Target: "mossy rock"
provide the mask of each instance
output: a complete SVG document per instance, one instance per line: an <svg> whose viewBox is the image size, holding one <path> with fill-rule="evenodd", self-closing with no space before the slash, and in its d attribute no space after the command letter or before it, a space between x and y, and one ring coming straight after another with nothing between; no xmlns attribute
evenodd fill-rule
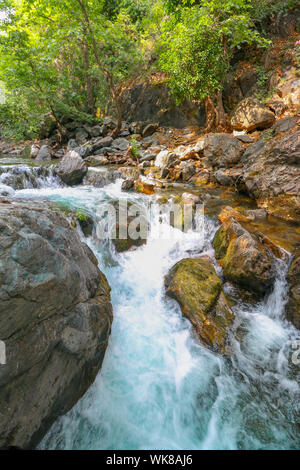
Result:
<svg viewBox="0 0 300 470"><path fill-rule="evenodd" d="M295 256L289 268L287 278L289 285L289 298L286 309L287 314L287 318L293 323L296 328L300 329L300 251L298 251Z"/></svg>
<svg viewBox="0 0 300 470"><path fill-rule="evenodd" d="M228 304L222 287L222 283L216 273L214 268L210 262L204 259L183 259L176 264L170 271L165 279L166 291L167 295L177 300L181 308L182 314L190 320L193 325L200 340L206 347L222 354L228 353L227 343L228 341L228 330L234 318L234 316Z"/></svg>
<svg viewBox="0 0 300 470"><path fill-rule="evenodd" d="M221 260L220 264L222 265L225 278L241 287L254 292L259 295L263 295L271 289L275 278L275 275L270 256L266 249L254 235L252 235L237 222L233 219L229 219L227 222L223 223L216 233L213 241L213 245L217 258Z"/></svg>

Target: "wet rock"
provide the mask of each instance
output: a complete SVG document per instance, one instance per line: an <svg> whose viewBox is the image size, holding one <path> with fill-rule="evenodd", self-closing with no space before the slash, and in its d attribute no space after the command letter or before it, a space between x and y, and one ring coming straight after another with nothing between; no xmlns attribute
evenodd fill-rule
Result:
<svg viewBox="0 0 300 470"><path fill-rule="evenodd" d="M151 195L154 194L155 190L155 186L154 185L138 179L139 180L135 181L134 187L136 191L137 192L142 193L147 195Z"/></svg>
<svg viewBox="0 0 300 470"><path fill-rule="evenodd" d="M195 206L194 205L200 202L200 200L199 196L196 195L191 193L185 192L184 192L181 197L181 200L182 204L191 205Z"/></svg>
<svg viewBox="0 0 300 470"><path fill-rule="evenodd" d="M129 179L125 180L122 184L121 189L124 191L129 191L134 189L135 180L133 179Z"/></svg>
<svg viewBox="0 0 300 470"><path fill-rule="evenodd" d="M147 125L146 126L143 130L142 135L145 138L151 136L158 128L158 123L151 123Z"/></svg>
<svg viewBox="0 0 300 470"><path fill-rule="evenodd" d="M204 142L204 147L203 152L204 156L209 162L213 167L218 168L230 167L239 162L241 156L242 150L242 145L236 138L229 134L221 133L211 133L206 136Z"/></svg>
<svg viewBox="0 0 300 470"><path fill-rule="evenodd" d="M80 184L87 172L87 166L85 162L78 153L73 150L68 152L63 158L56 169L56 174L60 177L62 181L68 185L73 185Z"/></svg>
<svg viewBox="0 0 300 470"><path fill-rule="evenodd" d="M82 231L86 238L92 235L94 226L94 221L92 217L85 213L81 211L79 211L76 213L76 217L77 219L79 224Z"/></svg>
<svg viewBox="0 0 300 470"><path fill-rule="evenodd" d="M83 184L86 185L93 186L97 188L101 188L105 186L110 183L115 182L117 178L121 177L120 176L117 172L113 172L108 169L99 167L98 168L90 167L89 167L86 175L83 180Z"/></svg>
<svg viewBox="0 0 300 470"><path fill-rule="evenodd" d="M42 145L42 146L38 152L36 159L38 161L51 161L51 150L48 145Z"/></svg>
<svg viewBox="0 0 300 470"><path fill-rule="evenodd" d="M269 110L266 106L262 105L257 99L253 98L247 98L240 102L235 111L231 119L231 125L233 129L251 131L255 129L264 129L268 128L272 126L275 120L275 116L273 112Z"/></svg>
<svg viewBox="0 0 300 470"><path fill-rule="evenodd" d="M230 216L226 219L225 217L221 227L217 231L213 240L213 246L215 250L217 259L221 260L220 263L223 268L225 279L226 279L246 289L254 292L259 295L263 295L270 290L273 284L275 276L270 257L264 246L259 241L256 237L243 228L240 223Z"/></svg>
<svg viewBox="0 0 300 470"><path fill-rule="evenodd" d="M165 279L166 291L167 295L175 299L180 305L183 316L187 317L193 325L199 338L203 345L214 351L224 354L227 350L228 336L229 328L233 321L234 316L228 304L223 290L221 281L217 275L211 263L205 259L184 259L178 262L170 271Z"/></svg>
<svg viewBox="0 0 300 470"><path fill-rule="evenodd" d="M289 299L286 308L286 312L288 320L292 322L296 328L300 329L300 252L298 251L292 261L288 271L287 280L289 284Z"/></svg>
<svg viewBox="0 0 300 470"><path fill-rule="evenodd" d="M135 204L135 215L129 215L132 204L128 202L127 208L128 208L126 220L120 220L119 213L120 208L118 200L113 204L116 211L117 218L116 231L116 237L112 239L114 245L117 252L121 253L141 246L147 243L147 239L148 223L146 212L144 206ZM134 226L130 227L132 223Z"/></svg>
<svg viewBox="0 0 300 470"><path fill-rule="evenodd" d="M0 184L0 196L3 197L10 197L14 196L15 191L14 190L14 189L9 186L8 186L4 184Z"/></svg>
<svg viewBox="0 0 300 470"><path fill-rule="evenodd" d="M0 204L0 248L2 262L0 268L1 283L0 292L0 337L6 343L7 364L0 367L0 395L1 419L0 448L35 448L56 419L69 411L89 388L101 367L108 341L112 318L112 308L110 302L109 285L97 265L97 260L87 245L81 242L77 232L61 214L41 207L18 204Z"/></svg>

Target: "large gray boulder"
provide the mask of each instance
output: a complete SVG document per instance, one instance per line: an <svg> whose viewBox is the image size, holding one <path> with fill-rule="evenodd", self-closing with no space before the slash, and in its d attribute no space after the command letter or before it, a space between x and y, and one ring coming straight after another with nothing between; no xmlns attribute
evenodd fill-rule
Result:
<svg viewBox="0 0 300 470"><path fill-rule="evenodd" d="M82 396L94 380L102 364L110 332L112 317L112 309L110 301L110 289L106 279L97 266L97 260L87 245L81 242L77 232L62 215L42 207L14 204L0 204L0 339L6 343L6 365L0 365L0 448L32 448L37 445L57 417L67 412Z"/></svg>
<svg viewBox="0 0 300 470"><path fill-rule="evenodd" d="M248 193L252 198L256 199L259 207L267 208L270 213L284 219L299 222L300 218L300 131L282 137L279 135L266 140L262 138L256 143L248 147L242 157L241 162L243 165L242 172L242 176L240 180L241 186L241 190Z"/></svg>
<svg viewBox="0 0 300 470"><path fill-rule="evenodd" d="M242 150L242 144L233 136L229 134L223 133L210 133L205 137L203 147L203 152L204 156L209 162L212 167L217 168L227 168L232 166L239 162L241 156Z"/></svg>
<svg viewBox="0 0 300 470"><path fill-rule="evenodd" d="M275 116L273 112L265 106L258 100L254 98L250 97L245 99L241 101L235 110L231 120L231 125L233 129L238 130L242 130L251 131L255 129L265 129L270 127L274 124L275 120Z"/></svg>
<svg viewBox="0 0 300 470"><path fill-rule="evenodd" d="M42 145L42 146L38 152L36 158L37 161L51 161L51 151L48 145Z"/></svg>
<svg viewBox="0 0 300 470"><path fill-rule="evenodd" d="M80 184L87 172L88 168L84 161L77 152L73 150L69 152L64 156L56 170L56 174L60 177L62 181L68 185L73 185Z"/></svg>

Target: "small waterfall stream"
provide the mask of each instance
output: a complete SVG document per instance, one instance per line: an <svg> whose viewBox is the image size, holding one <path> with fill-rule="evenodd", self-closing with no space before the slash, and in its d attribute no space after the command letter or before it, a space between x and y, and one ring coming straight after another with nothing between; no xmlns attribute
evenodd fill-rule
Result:
<svg viewBox="0 0 300 470"><path fill-rule="evenodd" d="M217 226L211 219L205 218L205 237L202 243L190 233L177 233L175 228L171 239L159 240L151 236L151 232L156 230L155 223L164 224L164 220L153 223L147 244L132 251L117 255L112 246L98 244L92 236L85 240L99 259L99 265L106 275L111 286L114 317L112 332L102 369L93 386L71 411L56 422L40 445L42 449L294 449L300 448L299 425L300 399L300 366L292 363L292 344L300 336L296 329L283 318L287 289L285 277L288 265L280 260L276 260L277 278L273 290L267 298L253 305L239 301L235 306L235 335L232 339L233 355L228 359L208 351L199 343L188 320L184 319L176 302L165 297L164 275L180 259L205 253L213 257L211 242ZM15 191L15 198L46 200L66 205L72 209L82 209L91 215L95 214L98 206L104 202L129 197L121 189L121 179L100 189L89 186L63 187L50 175L43 175L38 185L25 185ZM130 199L145 205L149 196L131 194ZM0 183L8 184L3 175L10 176L0 168Z"/></svg>

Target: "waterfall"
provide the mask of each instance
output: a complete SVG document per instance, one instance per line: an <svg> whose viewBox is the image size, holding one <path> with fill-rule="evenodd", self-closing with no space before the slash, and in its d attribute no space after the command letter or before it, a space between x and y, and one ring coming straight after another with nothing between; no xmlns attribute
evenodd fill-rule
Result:
<svg viewBox="0 0 300 470"><path fill-rule="evenodd" d="M210 219L205 217L204 238L200 241L191 231L183 234L173 227L171 238L157 239L154 231L170 229L164 216L153 218L147 244L132 251L117 254L112 245L100 243L92 236L85 240L94 252L112 288L114 319L110 341L101 371L94 384L73 409L55 423L40 445L42 449L261 449L298 449L300 444L299 433L300 391L299 387L300 367L292 362L292 345L299 336L299 332L284 318L287 289L286 277L287 265L283 260L276 260L277 278L272 292L264 299L251 304L239 300L233 307L236 317L232 339L232 355L226 358L212 352L200 344L189 321L182 317L178 304L165 296L164 277L170 268L181 258L206 254L215 262L211 241L218 225ZM51 183L50 176L42 175L38 186L23 185L14 195L19 198L40 198L65 204L72 208L82 208L90 214L96 214L98 205L121 198L126 198L148 207L149 196L133 193L129 195L121 191L122 180L118 179L102 188L83 186L72 188L60 186L56 180Z"/></svg>

